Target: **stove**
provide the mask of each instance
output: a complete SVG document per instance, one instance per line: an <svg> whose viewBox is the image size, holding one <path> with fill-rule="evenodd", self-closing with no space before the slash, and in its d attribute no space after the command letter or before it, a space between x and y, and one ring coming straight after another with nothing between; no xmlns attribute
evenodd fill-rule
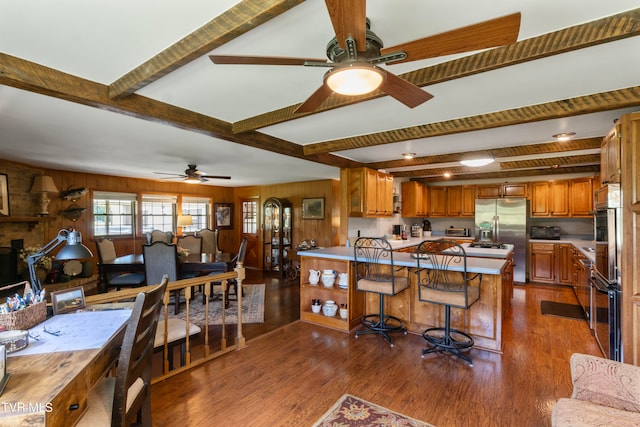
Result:
<svg viewBox="0 0 640 427"><path fill-rule="evenodd" d="M506 245L502 243L490 242L483 242L477 241L469 244L469 247L475 248L492 249L506 249Z"/></svg>

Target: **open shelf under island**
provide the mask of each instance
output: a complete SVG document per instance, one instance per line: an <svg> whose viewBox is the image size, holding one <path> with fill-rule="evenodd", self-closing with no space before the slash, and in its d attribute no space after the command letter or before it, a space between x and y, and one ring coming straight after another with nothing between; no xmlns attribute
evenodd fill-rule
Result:
<svg viewBox="0 0 640 427"><path fill-rule="evenodd" d="M354 257L353 248L340 246L314 250L297 252L301 259L300 271L301 275L300 303L301 320L345 331L349 331L360 324L360 318L366 313L376 313L379 301L377 296L369 293L359 292L355 289L355 277L353 266ZM509 306L512 293L512 263L510 259L511 249L504 252L504 258L492 258L491 254L475 253L467 258L467 268L470 273L483 273L479 300L468 310L452 308L452 327L467 331L474 339L474 347L496 352L502 352L502 323ZM386 297L385 312L403 320L409 332L421 334L426 328L444 325L445 306L418 301L417 262L409 253L395 251L394 256L394 265L406 267L410 282L409 289L393 297ZM335 286L327 288L321 282L317 285L309 285L309 270L317 270L321 271L325 269L349 273L349 286L346 291ZM311 302L315 297L325 301L332 298L338 305L344 303L348 304L348 319L342 319L338 316L330 317L311 312Z"/></svg>

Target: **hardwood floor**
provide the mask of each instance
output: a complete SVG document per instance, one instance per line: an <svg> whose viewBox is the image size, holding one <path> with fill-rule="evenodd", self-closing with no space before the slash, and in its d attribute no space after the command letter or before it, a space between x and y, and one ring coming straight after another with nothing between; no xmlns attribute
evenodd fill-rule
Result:
<svg viewBox="0 0 640 427"><path fill-rule="evenodd" d="M438 426L550 426L550 414L556 399L572 394L568 359L573 352L601 355L585 321L541 315L539 307L542 300L578 303L571 288L536 285L517 286L505 324L503 355L472 349L470 353L474 360L473 369L458 360L440 355L430 355L424 360L420 356L425 340L418 335L397 336L393 349L378 336L362 336L356 339L353 332L349 334L293 320L298 318L298 285L262 276L260 272L249 272L246 283L266 282L265 324L246 325L247 348L227 355L188 372L152 386L152 410L154 426L311 426L345 392Z"/></svg>

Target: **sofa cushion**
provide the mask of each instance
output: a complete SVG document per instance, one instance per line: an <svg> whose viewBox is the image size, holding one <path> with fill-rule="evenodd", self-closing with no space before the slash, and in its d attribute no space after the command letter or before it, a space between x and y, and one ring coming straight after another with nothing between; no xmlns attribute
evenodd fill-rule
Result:
<svg viewBox="0 0 640 427"><path fill-rule="evenodd" d="M562 398L555 404L552 414L552 427L570 426L575 427L609 426L624 427L637 427L640 423L640 413L621 410L576 399Z"/></svg>
<svg viewBox="0 0 640 427"><path fill-rule="evenodd" d="M571 356L571 367L573 386L572 398L586 401L622 410L640 412L640 369L636 366L588 355L576 353Z"/></svg>

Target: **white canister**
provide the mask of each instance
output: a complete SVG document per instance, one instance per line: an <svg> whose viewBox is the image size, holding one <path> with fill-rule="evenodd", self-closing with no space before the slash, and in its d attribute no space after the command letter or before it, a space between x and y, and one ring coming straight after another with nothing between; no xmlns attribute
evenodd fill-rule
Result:
<svg viewBox="0 0 640 427"><path fill-rule="evenodd" d="M323 270L321 277L322 282L325 287L333 287L333 286L335 282L335 272L332 270Z"/></svg>
<svg viewBox="0 0 640 427"><path fill-rule="evenodd" d="M330 300L326 301L322 308L324 316L332 317L336 315L338 308L337 304L333 301Z"/></svg>

